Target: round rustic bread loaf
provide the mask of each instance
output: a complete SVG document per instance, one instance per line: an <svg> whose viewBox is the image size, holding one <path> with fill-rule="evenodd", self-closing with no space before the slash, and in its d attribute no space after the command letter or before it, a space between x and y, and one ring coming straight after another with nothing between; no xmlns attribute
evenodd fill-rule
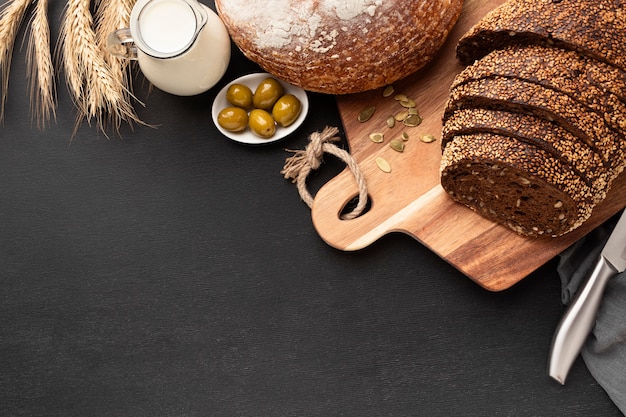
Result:
<svg viewBox="0 0 626 417"><path fill-rule="evenodd" d="M464 0L216 0L215 5L234 42L247 57L278 78L310 91L332 94L346 94L370 90L392 83L417 71L430 61L442 45L460 14Z"/></svg>

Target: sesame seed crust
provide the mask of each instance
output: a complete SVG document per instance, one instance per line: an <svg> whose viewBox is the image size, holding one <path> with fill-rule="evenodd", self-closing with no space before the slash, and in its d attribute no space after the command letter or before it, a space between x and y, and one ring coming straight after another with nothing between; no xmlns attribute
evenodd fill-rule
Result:
<svg viewBox="0 0 626 417"><path fill-rule="evenodd" d="M517 139L530 145L538 147L563 163L575 172L593 189L604 190L616 175L614 171L607 168L602 160L591 148L569 132L552 122L530 115L512 112L479 108L457 110L452 113L444 123L442 131L442 148L456 136L478 133L492 133Z"/></svg>
<svg viewBox="0 0 626 417"><path fill-rule="evenodd" d="M593 191L573 172L564 168L560 161L540 149L526 144L515 139L493 134L458 135L445 146L441 164L441 184L453 199L486 217L504 225L520 234L528 236L559 236L576 228L588 218L597 202L604 198L604 194Z"/></svg>
<svg viewBox="0 0 626 417"><path fill-rule="evenodd" d="M565 49L578 51L582 54L626 70L626 12L626 0L510 0L491 12L462 37L457 46L457 57L462 63L469 65L495 49L500 49L507 45L537 44L553 46Z"/></svg>
<svg viewBox="0 0 626 417"><path fill-rule="evenodd" d="M596 151L603 161L609 162L612 167L616 164L621 165L624 159L624 132L618 132L609 127L602 117L566 95L536 84L525 82L521 80L494 76L466 83L452 89L443 117L445 121L455 110L465 108L478 107L516 111L534 115L553 121L563 128L571 132Z"/></svg>
<svg viewBox="0 0 626 417"><path fill-rule="evenodd" d="M524 236L560 236L580 226L589 218L595 206L605 198L614 181L626 168L626 0L509 0L486 16L461 38L457 46L457 58L468 67L454 79L443 115L441 175L441 183L452 199L469 207L485 217L508 227Z"/></svg>
<svg viewBox="0 0 626 417"><path fill-rule="evenodd" d="M516 78L543 86L564 93L601 115L609 125L616 129L622 130L626 129L626 105L610 90L598 86L592 82L586 70L592 65L589 59L585 60L577 53L556 48L549 48L538 46L530 46L526 47L514 46L492 52L464 69L454 80L452 88L474 80L496 76L508 78ZM625 84L619 89L625 89Z"/></svg>
<svg viewBox="0 0 626 417"><path fill-rule="evenodd" d="M546 67L553 67L562 73L561 76L588 83L597 87L615 94L621 100L626 102L626 71L598 60L586 57L577 52L548 46L534 45L509 45L500 50L491 52L476 62L481 62L481 65L488 66L493 71L498 71L494 67L509 59L524 60L526 65L532 65L534 69L544 71ZM453 85L462 82L460 76Z"/></svg>

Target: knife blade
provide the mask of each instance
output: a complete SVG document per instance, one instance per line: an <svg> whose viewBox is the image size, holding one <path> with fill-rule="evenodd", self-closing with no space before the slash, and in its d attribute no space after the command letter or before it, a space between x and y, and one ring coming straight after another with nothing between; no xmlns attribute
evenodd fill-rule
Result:
<svg viewBox="0 0 626 417"><path fill-rule="evenodd" d="M617 223L593 267L562 318L556 330L553 338L549 357L548 374L557 381L564 385L570 369L576 359L595 324L597 315L606 285L611 278L626 270L626 209Z"/></svg>

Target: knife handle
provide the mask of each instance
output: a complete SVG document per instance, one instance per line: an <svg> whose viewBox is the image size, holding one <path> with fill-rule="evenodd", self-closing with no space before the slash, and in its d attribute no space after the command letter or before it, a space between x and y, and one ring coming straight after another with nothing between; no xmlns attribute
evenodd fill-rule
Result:
<svg viewBox="0 0 626 417"><path fill-rule="evenodd" d="M616 275L617 271L602 255L590 274L570 305L558 326L553 338L549 361L548 374L563 385L571 367L594 326L599 308L606 285L610 278Z"/></svg>

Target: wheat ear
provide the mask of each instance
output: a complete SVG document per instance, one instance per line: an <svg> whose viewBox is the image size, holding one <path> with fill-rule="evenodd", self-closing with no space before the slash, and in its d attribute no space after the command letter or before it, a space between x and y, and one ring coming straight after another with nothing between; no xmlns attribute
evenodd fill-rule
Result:
<svg viewBox="0 0 626 417"><path fill-rule="evenodd" d="M31 105L31 114L36 119L38 128L42 129L48 124L52 117L56 117L56 94L55 83L50 41L50 30L47 17L48 5L48 0L36 0L36 5L33 11L33 15L31 20L26 59L29 71L28 76L29 80Z"/></svg>
<svg viewBox="0 0 626 417"><path fill-rule="evenodd" d="M129 27L132 9L136 0L96 0L96 12L95 17L96 27L96 43L103 52L104 59L110 67L112 75L124 85L128 91L132 93L132 78L130 60L126 59L120 58L108 52L107 47L107 39L110 33L118 29ZM130 96L126 98L130 101Z"/></svg>
<svg viewBox="0 0 626 417"><path fill-rule="evenodd" d="M104 59L104 54L97 44L92 15L90 9L90 0L69 0L62 20L60 34L60 51L67 84L79 111L76 128L84 118L90 122L93 118L101 130L106 133L106 123L110 122L112 127L117 131L123 121L131 123L140 121L131 104L127 99L129 93L122 83L112 75L111 68Z"/></svg>
<svg viewBox="0 0 626 417"><path fill-rule="evenodd" d="M5 107L8 91L9 78L12 55L16 37L27 8L31 0L10 0L3 4L0 14L0 87L1 91L0 102L0 121L4 121L4 115Z"/></svg>

